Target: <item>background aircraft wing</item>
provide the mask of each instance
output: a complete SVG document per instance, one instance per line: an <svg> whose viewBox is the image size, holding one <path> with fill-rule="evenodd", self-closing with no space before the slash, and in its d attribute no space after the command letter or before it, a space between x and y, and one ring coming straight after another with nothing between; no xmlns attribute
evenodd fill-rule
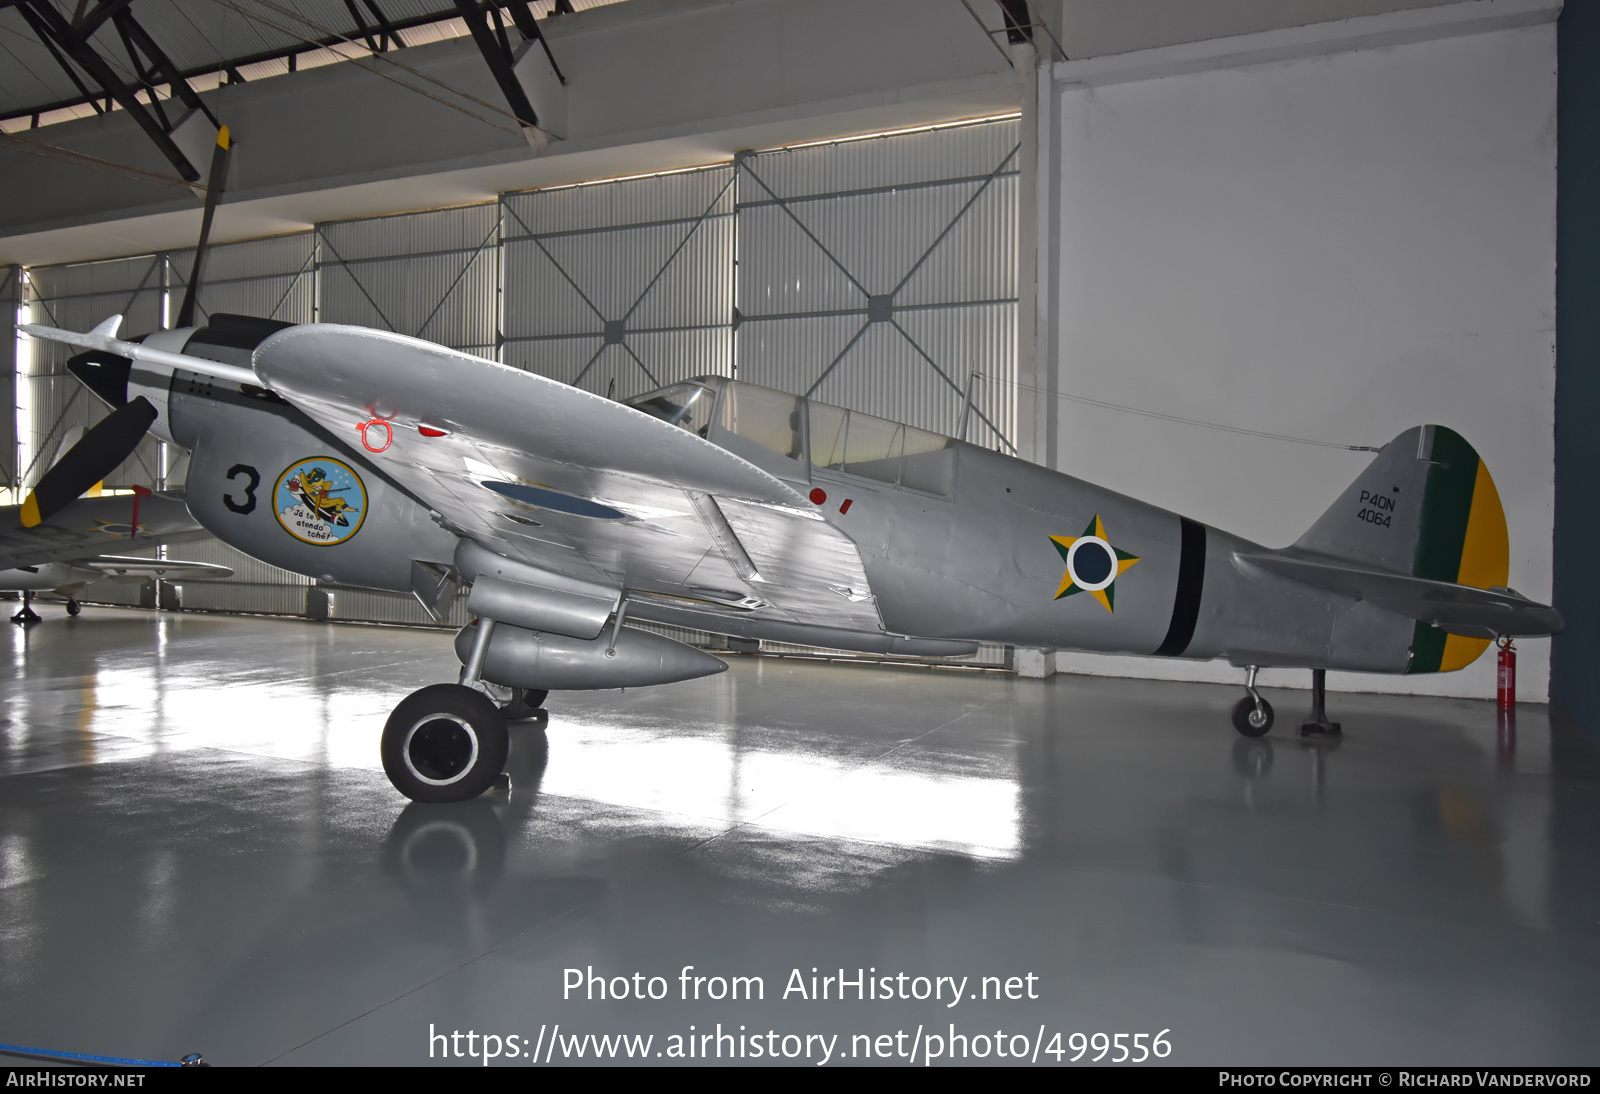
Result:
<svg viewBox="0 0 1600 1094"><path fill-rule="evenodd" d="M148 546L196 541L210 536L190 515L180 491L157 492L138 499L138 529L134 535L134 495L86 497L72 502L39 525L28 529L22 525L21 506L0 507L0 569L56 562L80 562L112 551L125 552Z"/></svg>
<svg viewBox="0 0 1600 1094"><path fill-rule="evenodd" d="M314 324L289 328L260 344L252 365L263 382L335 434L365 448L367 458L429 505L456 531L510 557L567 575L690 600L710 610L881 633L881 624L855 543L825 521L794 487L681 427L569 385L419 340L358 327Z"/></svg>
<svg viewBox="0 0 1600 1094"><path fill-rule="evenodd" d="M223 579L233 575L233 569L224 565L182 560L106 555L100 555L74 563L80 567L101 572L108 577L126 578L141 578L150 577L167 579L186 578Z"/></svg>

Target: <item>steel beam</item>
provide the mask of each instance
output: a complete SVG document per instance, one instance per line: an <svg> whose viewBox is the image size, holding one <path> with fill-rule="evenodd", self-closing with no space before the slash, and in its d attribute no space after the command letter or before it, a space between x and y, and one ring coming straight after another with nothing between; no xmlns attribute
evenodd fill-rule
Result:
<svg viewBox="0 0 1600 1094"><path fill-rule="evenodd" d="M502 45L502 39L497 37L477 0L456 0L457 10L469 29L484 59L519 123L526 128L537 127L538 121L536 113L513 69L515 60Z"/></svg>
<svg viewBox="0 0 1600 1094"><path fill-rule="evenodd" d="M82 94L82 99L40 108L46 111L68 105L80 105L86 102L98 113L106 112L100 101L101 97L90 90L76 69L58 49L46 25L23 3L19 0L15 5L48 51ZM35 111L33 116L37 118L39 111Z"/></svg>
<svg viewBox="0 0 1600 1094"><path fill-rule="evenodd" d="M514 23L527 40L536 41L540 44L559 81L564 86L567 82L554 57L547 40L540 29L530 7L525 0L514 0L506 5ZM567 0L559 0L551 14L569 13L573 10Z"/></svg>
<svg viewBox="0 0 1600 1094"><path fill-rule="evenodd" d="M290 46L252 53L176 71L180 81L267 61L285 60L293 72L295 58L302 53L343 44L348 40L343 34L300 42ZM104 92L95 92L85 85L76 70L60 56L48 34L34 24L34 29L47 49L54 54L81 93L79 97L34 104L0 116L0 120L29 116L86 104L94 106L97 111L104 112L100 102L106 98ZM439 22L438 14L434 13L400 20L386 20L386 34L398 45L403 45L398 36L400 31ZM0 8L17 7L33 26L33 21L26 7L27 0L0 0ZM375 5L367 2L369 9Z"/></svg>
<svg viewBox="0 0 1600 1094"><path fill-rule="evenodd" d="M104 23L128 7L132 0L103 0L96 7L82 16L73 20L72 29L79 40L86 42Z"/></svg>
<svg viewBox="0 0 1600 1094"><path fill-rule="evenodd" d="M372 15L380 32L380 44L385 51L391 47L398 49L405 46L392 22L379 7L376 0L363 0L364 5Z"/></svg>
<svg viewBox="0 0 1600 1094"><path fill-rule="evenodd" d="M184 179L192 183L200 180L200 173L177 146L155 116L139 101L136 95L88 43L77 36L71 24L46 0L20 0L19 9L34 16L28 20L41 35L53 38L57 46L131 116Z"/></svg>
<svg viewBox="0 0 1600 1094"><path fill-rule="evenodd" d="M374 38L361 15L354 0L344 0L347 9L354 23L357 30L363 38L367 46L372 53L381 52L379 40Z"/></svg>

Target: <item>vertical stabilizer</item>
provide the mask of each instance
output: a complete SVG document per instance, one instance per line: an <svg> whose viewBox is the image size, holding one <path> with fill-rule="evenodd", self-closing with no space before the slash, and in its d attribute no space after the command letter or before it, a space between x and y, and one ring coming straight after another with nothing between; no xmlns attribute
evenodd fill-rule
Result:
<svg viewBox="0 0 1600 1094"><path fill-rule="evenodd" d="M1296 549L1380 570L1485 589L1506 586L1509 570L1509 539L1502 505L1492 477L1474 448L1459 434L1445 426L1431 425L1410 428L1391 441L1295 545ZM1419 621L1413 637L1411 673L1445 671L1466 667L1488 647L1488 640L1451 634Z"/></svg>

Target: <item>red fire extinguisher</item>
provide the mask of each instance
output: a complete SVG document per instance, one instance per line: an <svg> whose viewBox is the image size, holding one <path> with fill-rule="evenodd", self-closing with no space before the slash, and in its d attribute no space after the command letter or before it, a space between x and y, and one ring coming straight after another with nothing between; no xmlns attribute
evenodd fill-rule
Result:
<svg viewBox="0 0 1600 1094"><path fill-rule="evenodd" d="M1497 679L1497 709L1501 712L1510 712L1514 710L1516 699L1516 652L1510 637L1502 636L1497 640L1499 649Z"/></svg>

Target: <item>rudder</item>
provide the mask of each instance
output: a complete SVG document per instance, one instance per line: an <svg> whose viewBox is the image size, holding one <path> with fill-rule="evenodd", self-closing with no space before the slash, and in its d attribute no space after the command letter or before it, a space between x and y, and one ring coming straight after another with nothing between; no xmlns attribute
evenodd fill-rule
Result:
<svg viewBox="0 0 1600 1094"><path fill-rule="evenodd" d="M1484 589L1506 586L1509 572L1509 538L1502 505L1491 475L1476 451L1461 435L1445 426L1431 425L1410 428L1391 441L1295 545L1298 549L1376 569ZM1449 671L1467 666L1485 650L1490 640L1450 634L1425 622L1415 623L1410 673Z"/></svg>

